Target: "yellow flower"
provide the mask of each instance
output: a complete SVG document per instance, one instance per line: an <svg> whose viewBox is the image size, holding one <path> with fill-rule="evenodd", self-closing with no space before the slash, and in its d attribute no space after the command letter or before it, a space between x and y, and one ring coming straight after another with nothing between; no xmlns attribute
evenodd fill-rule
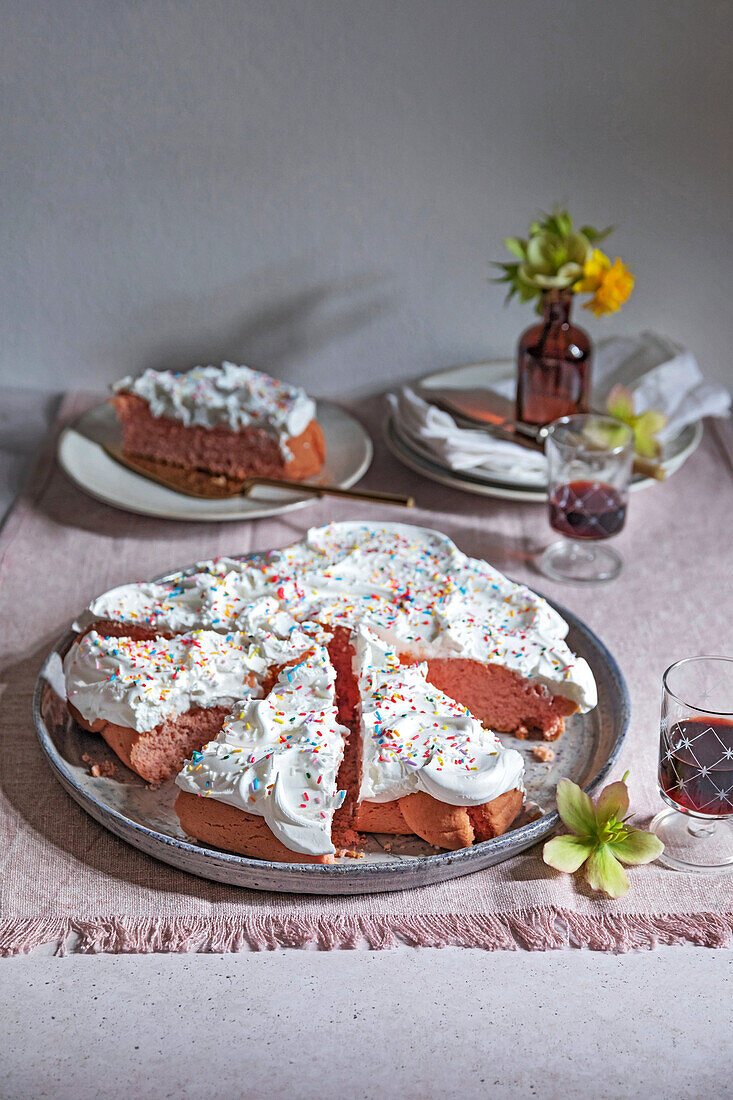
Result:
<svg viewBox="0 0 733 1100"><path fill-rule="evenodd" d="M595 293L601 284L605 274L610 268L610 260L600 249L594 249L584 265L582 278L574 284L573 291L580 293Z"/></svg>
<svg viewBox="0 0 733 1100"><path fill-rule="evenodd" d="M616 311L630 297L634 284L634 277L617 256L613 264L601 251L596 249L584 266L583 277L573 286L576 292L589 292L594 296L583 306L593 312L596 317Z"/></svg>

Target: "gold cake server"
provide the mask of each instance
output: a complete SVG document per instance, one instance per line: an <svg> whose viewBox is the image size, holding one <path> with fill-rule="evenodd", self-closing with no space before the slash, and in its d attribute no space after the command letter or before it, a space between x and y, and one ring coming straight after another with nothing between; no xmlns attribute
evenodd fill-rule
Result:
<svg viewBox="0 0 733 1100"><path fill-rule="evenodd" d="M113 444L102 444L104 451L116 462L149 480L178 493L199 499L229 499L239 496L247 496L252 489L258 486L268 486L291 490L301 494L315 495L320 497L325 495L410 508L415 504L414 497L382 491L331 486L293 480L256 476L245 479L231 479L224 476L211 475L203 471L191 471L190 484L182 485L170 474L172 467L168 464L131 456L123 452L120 446Z"/></svg>

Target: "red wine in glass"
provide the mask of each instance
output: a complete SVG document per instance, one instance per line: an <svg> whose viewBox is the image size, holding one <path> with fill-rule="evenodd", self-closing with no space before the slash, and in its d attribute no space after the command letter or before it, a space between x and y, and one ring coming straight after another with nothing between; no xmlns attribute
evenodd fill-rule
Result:
<svg viewBox="0 0 733 1100"><path fill-rule="evenodd" d="M733 721L710 716L683 719L674 724L666 737L663 731L659 770L659 781L664 794L674 803L682 809L712 817L722 817L733 815Z"/></svg>
<svg viewBox="0 0 733 1100"><path fill-rule="evenodd" d="M618 533L624 526L626 514L626 503L617 489L603 482L587 480L577 480L557 486L551 495L549 502L549 517L551 526L560 533L572 539L597 540L608 538Z"/></svg>

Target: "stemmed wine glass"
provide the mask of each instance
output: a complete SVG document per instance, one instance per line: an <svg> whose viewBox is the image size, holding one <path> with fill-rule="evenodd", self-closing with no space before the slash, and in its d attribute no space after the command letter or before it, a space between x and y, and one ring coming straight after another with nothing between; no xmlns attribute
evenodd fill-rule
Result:
<svg viewBox="0 0 733 1100"><path fill-rule="evenodd" d="M553 579L578 583L613 580L620 573L623 561L616 550L606 545L605 541L620 532L625 523L629 486L634 450L634 434L628 426L612 418L594 414L581 414L559 418L546 429L545 448L548 464L549 524L565 538L545 549L539 563L541 571Z"/></svg>
<svg viewBox="0 0 733 1100"><path fill-rule="evenodd" d="M658 861L679 870L719 872L733 869L733 657L698 656L679 661L668 668L663 677L659 770L658 777L660 794L669 807L658 814L651 823L651 829L666 846Z"/></svg>

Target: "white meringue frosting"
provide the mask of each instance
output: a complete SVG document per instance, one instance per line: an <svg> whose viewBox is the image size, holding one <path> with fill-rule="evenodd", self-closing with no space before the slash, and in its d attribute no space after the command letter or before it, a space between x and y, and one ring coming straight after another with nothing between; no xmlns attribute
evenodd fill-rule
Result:
<svg viewBox="0 0 733 1100"><path fill-rule="evenodd" d="M459 806L480 805L514 789L523 790L524 761L520 752L502 747L495 733L482 727L467 709L427 682L427 664L400 665L396 652L363 626L356 633L354 640L354 670L359 686L361 706L362 772L360 800L387 802L421 790L444 803Z"/></svg>
<svg viewBox="0 0 733 1100"><path fill-rule="evenodd" d="M184 791L217 800L264 818L272 833L290 850L307 855L332 854L331 825L335 809L342 804L345 792L336 790L336 779L348 731L338 723L335 701L335 673L324 647L316 646L296 665L285 668L267 698L244 700L225 721L221 733L187 761L175 782Z"/></svg>
<svg viewBox="0 0 733 1100"><path fill-rule="evenodd" d="M222 426L236 431L248 426L260 427L277 438L283 448L288 438L300 435L316 414L315 402L302 389L250 368L225 361L219 366L200 366L186 372L159 371L148 369L136 378L126 377L114 384L112 391L133 393L148 402L152 416L173 418L188 426L211 428Z"/></svg>
<svg viewBox="0 0 733 1100"><path fill-rule="evenodd" d="M90 725L99 719L142 732L151 730L167 719L195 708L231 705L252 691L251 684L272 664L262 645L239 633L224 635L211 631L195 631L172 639L160 638L153 641L137 641L127 638L104 637L92 630L73 644L64 661L67 698Z"/></svg>
<svg viewBox="0 0 733 1100"><path fill-rule="evenodd" d="M220 579L209 573L202 573L159 583L132 583L110 590L92 602L72 625L76 631L84 631L94 624L106 622L141 628L163 635L175 635L195 630L205 630L222 633L237 632L247 635L261 644L272 663L289 660L293 654L307 646L314 637L323 640L323 628L316 622L297 622L273 596L257 596L255 576L231 572Z"/></svg>
<svg viewBox="0 0 733 1100"><path fill-rule="evenodd" d="M306 632L313 634L315 621L327 627L364 625L385 642L415 659L460 657L500 665L577 703L582 712L591 709L597 702L596 684L586 660L574 655L564 641L568 625L539 595L509 580L484 561L465 556L447 536L435 531L401 524L337 523L311 530L292 546L244 560L223 558L202 564L198 573L161 584L134 584L115 589L94 601L76 623L78 630L103 619L148 626L163 633L202 628L221 631L253 629L258 614L265 620L282 612L293 631L297 621Z"/></svg>

